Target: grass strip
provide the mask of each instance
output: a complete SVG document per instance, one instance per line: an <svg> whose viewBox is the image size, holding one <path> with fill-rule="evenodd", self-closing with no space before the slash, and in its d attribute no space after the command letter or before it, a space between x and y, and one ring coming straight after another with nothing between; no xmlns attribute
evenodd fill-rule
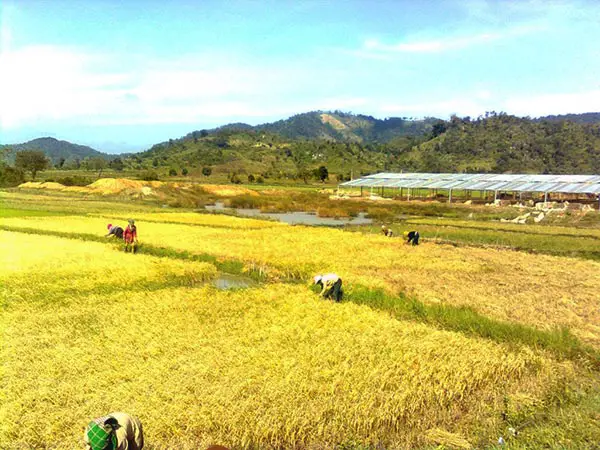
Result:
<svg viewBox="0 0 600 450"><path fill-rule="evenodd" d="M376 290L359 285L353 285L346 295L346 300L359 304L363 304L381 310L388 311L398 318L418 321L442 328L488 339L498 342L512 344L523 344L535 348L542 348L550 351L562 358L587 360L595 370L600 369L600 352L592 347L583 344L566 327L549 330L542 330L526 325L509 322L505 322L482 315L470 307L444 304L428 304L414 298L403 295L393 296L381 290Z"/></svg>

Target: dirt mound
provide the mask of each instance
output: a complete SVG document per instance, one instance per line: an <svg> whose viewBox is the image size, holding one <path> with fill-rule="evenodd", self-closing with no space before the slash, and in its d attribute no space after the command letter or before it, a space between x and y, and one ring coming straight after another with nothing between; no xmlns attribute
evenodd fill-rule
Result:
<svg viewBox="0 0 600 450"><path fill-rule="evenodd" d="M19 185L18 188L31 189L37 189L41 188L41 182L26 182Z"/></svg>
<svg viewBox="0 0 600 450"><path fill-rule="evenodd" d="M222 197L227 197L243 195L249 195L256 196L260 195L257 192L243 187L227 185L203 185L202 188L207 193Z"/></svg>
<svg viewBox="0 0 600 450"><path fill-rule="evenodd" d="M63 185L59 183L53 182L45 182L40 185L40 188L54 190L63 190L66 186Z"/></svg>
<svg viewBox="0 0 600 450"><path fill-rule="evenodd" d="M87 186L91 191L104 194L114 194L119 193L123 191L132 189L140 191L144 185L142 182L134 180L124 179L102 178Z"/></svg>

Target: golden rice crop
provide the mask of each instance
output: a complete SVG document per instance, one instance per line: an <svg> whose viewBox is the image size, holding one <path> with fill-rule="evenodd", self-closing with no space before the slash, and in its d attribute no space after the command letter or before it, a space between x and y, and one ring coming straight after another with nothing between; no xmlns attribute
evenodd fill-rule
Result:
<svg viewBox="0 0 600 450"><path fill-rule="evenodd" d="M79 294L107 290L113 291L117 289L132 288L140 285L174 283L178 285L191 285L216 277L216 268L210 264L167 259L138 254L129 254L100 243L88 242L52 237L0 231L0 264L3 269L0 273L0 285L4 286L0 300L5 304L31 299L42 299L50 303L69 293L75 292Z"/></svg>
<svg viewBox="0 0 600 450"><path fill-rule="evenodd" d="M484 442L494 442L505 400L518 395L542 399L554 382L572 377L571 363L557 364L527 349L519 350L414 323L398 321L361 305L324 303L302 286L273 285L262 288L235 292L220 292L208 287L167 289L158 291L66 296L61 303L45 303L28 299L7 305L0 318L2 383L0 389L0 448L76 448L86 422L110 411L125 410L142 418L149 449L197 449L216 442L237 448L332 448L337 444L352 442L398 448L427 444L443 427L455 443L470 439L473 432Z"/></svg>
<svg viewBox="0 0 600 450"><path fill-rule="evenodd" d="M589 229L561 226L526 224L517 224L497 222L479 222L450 219L443 219L413 219L408 221L408 223L415 224L471 228L490 230L509 231L548 235L577 236L588 236L600 238L600 229Z"/></svg>
<svg viewBox="0 0 600 450"><path fill-rule="evenodd" d="M206 184L201 186L202 190L208 193L221 197L227 197L241 195L249 195L258 196L259 194L255 191L243 187L230 185L216 185Z"/></svg>
<svg viewBox="0 0 600 450"><path fill-rule="evenodd" d="M302 227L283 227L275 229L235 230L140 222L138 229L141 240L154 245L242 260L249 265L282 274L290 274L307 277L317 271L335 271L348 283L358 283L373 288L384 288L392 292L403 291L427 302L442 302L473 307L482 313L504 320L515 321L542 327L565 325L571 327L578 336L587 342L600 346L600 313L598 291L600 263L569 258L527 254L523 252L427 244L416 247L405 246L400 239L390 239L380 236L358 234L329 229ZM13 218L3 220L6 225L82 233L100 232L105 225L102 219L73 217L69 218Z"/></svg>
<svg viewBox="0 0 600 450"><path fill-rule="evenodd" d="M27 192L6 192L0 191L0 205L8 207L15 207L21 209L32 209L54 211L68 211L76 213L96 213L121 212L126 211L130 213L137 211L161 211L157 206L138 202L122 201L124 202L103 200L95 196L81 196L71 194L71 188L75 188L88 189L84 187L71 186L59 192L53 191L51 196L41 192L34 194ZM65 193L68 190L70 194Z"/></svg>

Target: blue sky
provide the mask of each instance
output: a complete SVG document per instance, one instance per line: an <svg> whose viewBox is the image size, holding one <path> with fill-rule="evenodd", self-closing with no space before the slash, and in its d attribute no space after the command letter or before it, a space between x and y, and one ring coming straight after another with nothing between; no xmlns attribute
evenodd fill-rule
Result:
<svg viewBox="0 0 600 450"><path fill-rule="evenodd" d="M312 110L340 110L379 117L476 116L492 110L527 116L600 111L600 1L400 1L218 1L0 0L0 143L16 143L48 135L111 152L143 150L153 144L197 130L239 121L254 124L269 122Z"/></svg>

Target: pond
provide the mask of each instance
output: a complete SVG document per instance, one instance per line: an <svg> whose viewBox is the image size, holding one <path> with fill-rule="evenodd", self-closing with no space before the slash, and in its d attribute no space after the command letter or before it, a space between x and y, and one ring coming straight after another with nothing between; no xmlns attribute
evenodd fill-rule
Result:
<svg viewBox="0 0 600 450"><path fill-rule="evenodd" d="M221 290L238 289L248 288L258 286L257 282L248 277L219 272L216 278L211 281L211 284L215 286L216 288Z"/></svg>
<svg viewBox="0 0 600 450"><path fill-rule="evenodd" d="M233 212L240 216L259 218L264 218L273 219L293 225L297 224L315 226L333 226L356 225L368 225L373 223L372 219L366 217L366 214L362 212L355 218L339 218L318 217L315 213L307 212L266 213L261 212L259 209L239 208L235 208L225 207L222 202L217 202L213 205L206 205L205 209L209 211L216 212L222 211Z"/></svg>

